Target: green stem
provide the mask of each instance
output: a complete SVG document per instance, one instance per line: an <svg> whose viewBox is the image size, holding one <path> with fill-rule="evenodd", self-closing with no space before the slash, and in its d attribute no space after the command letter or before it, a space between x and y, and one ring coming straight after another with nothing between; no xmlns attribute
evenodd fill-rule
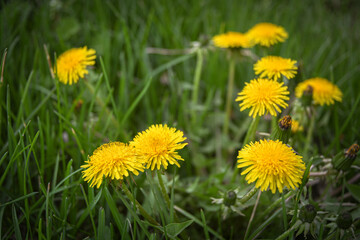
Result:
<svg viewBox="0 0 360 240"><path fill-rule="evenodd" d="M165 188L165 187L160 171L157 171L157 174L160 187L163 197L164 198L169 209L170 209L170 200Z"/></svg>
<svg viewBox="0 0 360 240"><path fill-rule="evenodd" d="M298 220L291 228L286 231L281 235L277 238L275 239L278 240L282 240L286 238L290 233L298 228L302 223L302 221Z"/></svg>
<svg viewBox="0 0 360 240"><path fill-rule="evenodd" d="M130 200L131 202L135 203L136 206L139 211L144 218L150 223L154 225L160 226L160 224L153 218L152 218L142 206L133 196L129 190L124 183L123 185L122 183L122 187L123 191Z"/></svg>
<svg viewBox="0 0 360 240"><path fill-rule="evenodd" d="M274 209L283 201L281 200L283 199L279 198L268 207L257 219L260 220L264 218ZM284 199L286 199L295 194L291 191L289 192L288 193L284 195Z"/></svg>
<svg viewBox="0 0 360 240"><path fill-rule="evenodd" d="M315 124L316 116L315 111L312 111L312 115L310 121L310 125L307 134L305 145L303 152L303 157L304 159L308 159L308 152L312 141L313 132Z"/></svg>
<svg viewBox="0 0 360 240"><path fill-rule="evenodd" d="M160 187L163 197L164 198L168 208L170 211L171 205L171 203L164 184L160 171L157 171L157 174ZM179 220L175 211L174 212L174 220L177 222L179 222Z"/></svg>
<svg viewBox="0 0 360 240"><path fill-rule="evenodd" d="M284 191L282 194L281 202L282 201L283 217L284 228L285 230L288 229L287 211L286 209L285 198Z"/></svg>
<svg viewBox="0 0 360 240"><path fill-rule="evenodd" d="M244 146L250 142L255 140L255 136L257 128L259 123L260 117L258 116L256 116L251 123L244 140L243 145Z"/></svg>
<svg viewBox="0 0 360 240"><path fill-rule="evenodd" d="M254 206L249 222L246 230L244 239L247 240L248 238L249 233L250 235L250 230L252 226L254 217L256 212L257 207L260 199L261 194L261 190L258 194L255 205Z"/></svg>
<svg viewBox="0 0 360 240"><path fill-rule="evenodd" d="M256 131L259 123L260 117L258 116L256 116L251 123L244 140L243 145L244 146L249 143L249 142L254 140L255 138ZM234 183L238 174L239 170L239 168L235 167L232 178L231 183Z"/></svg>
<svg viewBox="0 0 360 240"><path fill-rule="evenodd" d="M200 81L203 63L203 58L202 51L203 50L199 49L197 51L197 61L195 71L193 86L192 103L192 117L193 123L196 123L196 108L198 101L198 97Z"/></svg>
<svg viewBox="0 0 360 240"><path fill-rule="evenodd" d="M243 204L244 204L253 197L258 190L258 188L254 187L245 195L245 196L240 199L240 203Z"/></svg>
<svg viewBox="0 0 360 240"><path fill-rule="evenodd" d="M106 113L106 115L110 117L115 127L117 128L119 127L119 123L114 116L112 112L110 112L110 111L102 99L97 94L96 96L96 100L97 104L102 108L100 109L104 109ZM83 81L91 93L92 94L96 94L96 90L95 89L88 81Z"/></svg>
<svg viewBox="0 0 360 240"><path fill-rule="evenodd" d="M228 83L227 87L226 106L226 112L225 119L223 127L223 134L226 135L228 134L229 123L231 114L232 99L234 86L235 68L235 61L234 57L230 56L229 69Z"/></svg>
<svg viewBox="0 0 360 240"><path fill-rule="evenodd" d="M271 135L273 135L276 130L278 126L278 121L276 116L272 116L271 127Z"/></svg>

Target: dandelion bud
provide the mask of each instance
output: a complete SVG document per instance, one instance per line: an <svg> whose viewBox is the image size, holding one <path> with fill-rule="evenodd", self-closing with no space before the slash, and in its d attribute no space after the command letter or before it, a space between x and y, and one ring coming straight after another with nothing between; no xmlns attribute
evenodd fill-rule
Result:
<svg viewBox="0 0 360 240"><path fill-rule="evenodd" d="M353 221L352 216L351 214L347 212L342 212L344 213L341 213L338 217L336 221L337 226L342 229L347 229L351 226Z"/></svg>
<svg viewBox="0 0 360 240"><path fill-rule="evenodd" d="M347 149L343 152L344 151L339 152L332 160L332 163L335 169L340 170L345 170L349 169L355 160L360 149L359 145L357 144L353 144Z"/></svg>
<svg viewBox="0 0 360 240"><path fill-rule="evenodd" d="M285 116L279 120L278 124L273 131L271 135L271 139L275 140L279 140L286 144L288 141L290 136L291 130L292 120L290 116L288 115Z"/></svg>
<svg viewBox="0 0 360 240"><path fill-rule="evenodd" d="M345 157L350 160L355 160L358 152L359 152L360 148L360 146L358 144L354 144L350 146L345 152Z"/></svg>
<svg viewBox="0 0 360 240"><path fill-rule="evenodd" d="M224 198L224 204L229 207L235 204L236 202L237 196L235 192L233 191L229 191L225 193Z"/></svg>
<svg viewBox="0 0 360 240"><path fill-rule="evenodd" d="M307 204L301 208L299 213L299 217L302 222L305 222L312 223L317 214L317 212L314 206L310 204Z"/></svg>
<svg viewBox="0 0 360 240"><path fill-rule="evenodd" d="M304 106L310 106L312 102L313 96L313 87L311 85L307 85L304 91L303 92L301 99L302 102Z"/></svg>

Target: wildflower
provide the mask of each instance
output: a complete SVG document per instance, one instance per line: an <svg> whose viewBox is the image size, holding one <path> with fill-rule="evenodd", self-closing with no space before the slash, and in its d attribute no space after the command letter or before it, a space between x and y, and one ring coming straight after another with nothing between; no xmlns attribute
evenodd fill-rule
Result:
<svg viewBox="0 0 360 240"><path fill-rule="evenodd" d="M144 169L143 163L138 161L135 153L135 149L127 144L119 142L112 142L110 143L104 144L95 150L92 156L90 156L88 161L85 161L86 164L81 166L81 167L86 169L83 172L83 177L86 182L91 182L90 187L94 187L96 185L98 189L103 181L103 177L109 177L112 179L123 179L124 175L126 178L129 174L129 171L138 176L140 170L142 173Z"/></svg>
<svg viewBox="0 0 360 240"><path fill-rule="evenodd" d="M342 93L340 89L335 85L330 82L326 79L322 78L313 78L306 80L303 82L299 83L295 90L296 97L300 98L303 96L305 89L309 89L309 85L312 89L312 98L315 104L320 104L322 107L324 104L329 105L334 104L335 100L341 102L342 100Z"/></svg>
<svg viewBox="0 0 360 240"><path fill-rule="evenodd" d="M172 166L174 164L180 167L180 166L177 160L185 160L176 152L188 144L186 143L181 143L187 138L183 136L183 132L174 128L170 128L166 125L159 124L150 126L147 130L137 134L137 136L129 143L136 148L138 158L145 163L147 169L151 167L151 170L154 170L155 166L159 170L162 165L166 170L169 162Z"/></svg>
<svg viewBox="0 0 360 240"><path fill-rule="evenodd" d="M249 48L253 46L253 45L249 39L245 34L237 32L228 32L226 33L217 35L212 38L212 40L215 46L222 48Z"/></svg>
<svg viewBox="0 0 360 240"><path fill-rule="evenodd" d="M243 111L244 109L251 108L249 115L254 118L258 115L259 116L269 113L274 116L276 116L278 111L280 114L281 110L280 107L286 108L289 105L284 101L289 99L289 92L287 86L283 86L285 83L281 83L271 80L258 78L250 81L238 95L235 101L243 101L239 104L240 108L240 111Z"/></svg>
<svg viewBox="0 0 360 240"><path fill-rule="evenodd" d="M304 127L303 129L303 126L300 125L299 121L292 119L291 127L291 131L294 133L303 131Z"/></svg>
<svg viewBox="0 0 360 240"><path fill-rule="evenodd" d="M293 60L284 58L277 56L267 56L262 58L254 64L254 68L255 74L259 75L261 73L260 78L268 77L268 78L276 80L280 78L281 76L282 75L289 79L293 78L297 72L297 68L296 64L297 62Z"/></svg>
<svg viewBox="0 0 360 240"><path fill-rule="evenodd" d="M58 57L56 62L56 66L54 70L60 82L71 85L78 82L79 78L83 78L89 72L86 68L88 66L94 65L96 57L95 53L96 53L94 49L89 49L88 50L86 46L81 48L74 48L67 51L62 54Z"/></svg>
<svg viewBox="0 0 360 240"><path fill-rule="evenodd" d="M269 47L279 42L283 42L288 38L288 34L283 27L270 23L261 23L257 24L249 30L246 34L250 39L252 41L256 44L258 44L262 46Z"/></svg>
<svg viewBox="0 0 360 240"><path fill-rule="evenodd" d="M296 154L291 147L289 147L278 140L277 141L269 140L261 140L257 142L248 144L238 153L238 168L245 168L241 174L243 175L247 174L245 180L249 183L256 182L255 187L261 189L262 192L269 188L274 194L277 188L280 193L282 193L284 187L295 189L301 182L302 177L305 167L301 156Z"/></svg>

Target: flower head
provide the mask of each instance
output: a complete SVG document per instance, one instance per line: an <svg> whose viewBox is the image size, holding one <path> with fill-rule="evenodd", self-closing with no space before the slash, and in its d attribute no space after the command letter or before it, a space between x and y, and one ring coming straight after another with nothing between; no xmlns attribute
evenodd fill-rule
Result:
<svg viewBox="0 0 360 240"><path fill-rule="evenodd" d="M94 65L96 57L95 53L96 53L94 49L89 49L88 50L86 46L81 48L74 48L67 51L63 53L58 57L56 62L56 66L54 70L60 82L71 85L78 82L79 78L83 78L85 74L88 74L87 66Z"/></svg>
<svg viewBox="0 0 360 240"><path fill-rule="evenodd" d="M253 46L252 42L249 39L245 34L237 32L228 32L226 33L214 36L212 40L215 46L222 48L249 48Z"/></svg>
<svg viewBox="0 0 360 240"><path fill-rule="evenodd" d="M182 160L184 159L176 152L188 144L186 143L181 143L187 138L183 136L183 132L174 128L170 128L166 125L159 124L151 126L146 130L137 134L134 139L130 143L130 145L134 146L136 150L139 159L146 164L146 168L151 168L152 171L156 166L158 171L162 165L166 170L169 162L172 166L174 164L180 167L180 166L177 160Z"/></svg>
<svg viewBox="0 0 360 240"><path fill-rule="evenodd" d="M280 107L286 108L289 105L284 101L289 100L289 92L287 86L282 86L285 84L272 80L259 78L250 81L250 83L244 83L246 84L244 88L238 95L236 101L243 101L239 104L240 108L240 112L248 108L251 108L249 115L254 118L257 116L261 116L270 112L271 115L276 116L278 111L280 114L281 110Z"/></svg>
<svg viewBox="0 0 360 240"><path fill-rule="evenodd" d="M254 66L255 74L259 75L261 73L260 78L268 77L268 78L276 80L281 77L281 75L285 76L288 79L294 78L297 71L296 61L290 59L286 59L278 56L267 56L262 58L254 64Z"/></svg>
<svg viewBox="0 0 360 240"><path fill-rule="evenodd" d="M322 78L313 78L306 80L303 82L299 83L295 90L296 97L301 98L305 90L309 88L308 87L309 85L312 89L312 98L315 103L316 104L320 104L322 107L324 104L329 105L334 104L335 100L341 102L342 100L342 93L340 89L335 85L330 82L326 79Z"/></svg>
<svg viewBox="0 0 360 240"><path fill-rule="evenodd" d="M283 42L288 38L288 34L283 27L270 23L261 23L257 24L249 30L246 34L250 39L252 41L256 44L258 44L262 46L269 47L279 42Z"/></svg>
<svg viewBox="0 0 360 240"><path fill-rule="evenodd" d="M86 164L81 166L81 167L86 169L83 172L83 177L86 182L91 182L90 187L95 187L99 188L103 180L103 176L118 180L129 175L129 171L138 176L140 170L142 173L144 169L143 163L139 161L136 156L135 149L127 144L119 142L112 142L110 143L104 144L95 150L92 156L90 156L88 161L85 161Z"/></svg>
<svg viewBox="0 0 360 240"><path fill-rule="evenodd" d="M305 167L301 156L297 155L292 148L278 140L275 141L271 140L261 140L258 142L247 144L238 154L238 168L245 168L240 175L246 175L245 180L249 183L256 182L255 188L261 188L261 191L266 191L269 187L273 194L277 190L281 193L284 187L295 189L301 182L301 181Z"/></svg>
<svg viewBox="0 0 360 240"><path fill-rule="evenodd" d="M300 125L299 121L292 119L291 127L291 131L294 133L303 131L304 130L303 126Z"/></svg>

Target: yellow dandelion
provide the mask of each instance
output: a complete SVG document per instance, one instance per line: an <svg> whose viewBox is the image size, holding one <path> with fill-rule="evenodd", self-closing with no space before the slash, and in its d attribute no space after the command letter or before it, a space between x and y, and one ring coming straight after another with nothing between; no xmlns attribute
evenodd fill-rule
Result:
<svg viewBox="0 0 360 240"><path fill-rule="evenodd" d="M140 170L143 173L144 169L143 163L137 159L135 149L127 144L119 142L113 142L104 144L95 150L92 156L90 156L88 161L85 161L86 164L81 166L81 167L86 169L83 172L83 177L86 182L91 182L90 187L95 187L99 188L102 183L104 177L109 177L112 179L116 179L118 180L128 176L130 171L131 172L136 175L138 175Z"/></svg>
<svg viewBox="0 0 360 240"><path fill-rule="evenodd" d="M253 45L249 39L245 34L237 32L228 32L226 33L217 35L212 38L212 40L215 46L222 48L249 48L253 46Z"/></svg>
<svg viewBox="0 0 360 240"><path fill-rule="evenodd" d="M58 78L60 82L71 85L78 82L79 78L83 78L88 73L87 66L95 65L96 54L95 56L96 51L92 49L87 49L86 46L81 48L74 48L67 51L62 54L57 58L56 65L54 71Z"/></svg>
<svg viewBox="0 0 360 240"><path fill-rule="evenodd" d="M341 102L342 100L342 95L343 95L340 89L335 85L326 79L322 78L313 78L306 80L303 82L299 83L295 90L296 97L301 98L303 94L304 90L306 90L310 85L312 89L312 97L315 104L320 104L322 107L324 104L329 105L334 104L336 100L337 101Z"/></svg>
<svg viewBox="0 0 360 240"><path fill-rule="evenodd" d="M300 124L298 121L293 119L292 122L291 127L291 131L294 133L298 132L302 132L304 128Z"/></svg>
<svg viewBox="0 0 360 240"><path fill-rule="evenodd" d="M257 24L249 30L246 34L250 39L252 41L256 44L258 44L262 46L269 47L279 42L283 42L288 38L288 34L284 28L280 26L270 23L260 23L258 24Z"/></svg>
<svg viewBox="0 0 360 240"><path fill-rule="evenodd" d="M293 78L297 72L297 68L296 64L297 62L293 60L284 58L277 56L267 56L262 58L254 64L254 66L255 74L259 75L261 73L260 78L264 78L265 77L276 80L280 78L281 76L282 75L289 79Z"/></svg>
<svg viewBox="0 0 360 240"><path fill-rule="evenodd" d="M281 194L285 185L289 189L295 189L301 183L305 165L300 155L296 154L292 148L278 140L275 141L271 140L261 140L258 142L247 144L238 154L238 168L245 168L240 175L246 175L245 180L249 183L256 182L255 188L261 188L261 191L266 191L269 187L273 194L275 193L277 188Z"/></svg>
<svg viewBox="0 0 360 240"><path fill-rule="evenodd" d="M254 119L257 115L262 116L268 113L276 117L277 113L281 113L280 107L286 108L289 105L284 101L289 100L289 92L287 86L282 86L285 84L272 80L259 78L250 81L250 83L244 83L246 84L244 88L238 95L235 101L243 101L239 104L240 108L240 112L248 108L252 108L250 110L249 116L252 116Z"/></svg>
<svg viewBox="0 0 360 240"><path fill-rule="evenodd" d="M159 124L151 126L146 130L137 134L134 139L130 143L130 145L134 146L137 152L137 155L139 159L146 164L147 169L151 167L151 170L154 170L155 166L159 170L162 165L166 170L169 162L172 166L174 164L180 167L180 166L177 160L185 160L176 152L188 144L186 143L181 143L187 138L183 136L183 132L174 128L170 128L166 125Z"/></svg>

